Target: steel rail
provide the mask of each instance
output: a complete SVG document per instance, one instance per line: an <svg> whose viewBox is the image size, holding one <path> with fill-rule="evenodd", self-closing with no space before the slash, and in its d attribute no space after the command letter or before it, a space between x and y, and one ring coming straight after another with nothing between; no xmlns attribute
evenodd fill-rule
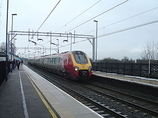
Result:
<svg viewBox="0 0 158 118"><path fill-rule="evenodd" d="M127 104L132 106L133 107L140 109L153 115L158 116L158 112L147 108L143 106L138 105L132 102L130 102L126 100L124 100L109 94L101 92L98 90L93 89L93 87L87 87L86 85L86 88L97 93L101 94L103 96L107 96L113 99L117 100L121 102L123 102ZM146 102L153 103L151 104L156 104L157 106L157 103L152 101L147 100L142 98L127 94L120 92L116 91L114 92L120 93L118 94L123 94L129 97L133 97L137 99L142 100ZM108 88L101 87L101 88L108 89ZM109 89L110 91L114 91L114 90ZM99 87L100 89L100 86L96 86Z"/></svg>

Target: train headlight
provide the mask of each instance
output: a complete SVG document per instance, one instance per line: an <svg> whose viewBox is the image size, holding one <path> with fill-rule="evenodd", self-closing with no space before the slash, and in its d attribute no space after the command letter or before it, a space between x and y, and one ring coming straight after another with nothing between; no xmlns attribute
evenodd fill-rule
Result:
<svg viewBox="0 0 158 118"><path fill-rule="evenodd" d="M79 67L75 66L74 65L74 70L77 71L79 71Z"/></svg>
<svg viewBox="0 0 158 118"><path fill-rule="evenodd" d="M92 66L89 66L88 69L90 72L92 70Z"/></svg>

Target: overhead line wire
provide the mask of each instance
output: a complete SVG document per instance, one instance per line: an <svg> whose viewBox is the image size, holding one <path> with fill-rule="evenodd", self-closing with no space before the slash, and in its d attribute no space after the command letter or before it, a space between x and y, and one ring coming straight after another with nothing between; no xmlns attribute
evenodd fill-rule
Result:
<svg viewBox="0 0 158 118"><path fill-rule="evenodd" d="M102 37L111 35L125 31L126 31L137 28L148 25L155 23L158 23L158 20L155 20L153 21L141 24L127 28L119 30L109 33L102 35L101 35L97 37ZM76 41L75 43L79 43L82 42L87 41L87 39L83 39L85 40ZM65 47L69 45L70 45L72 44L69 44L65 45L58 47L61 48Z"/></svg>
<svg viewBox="0 0 158 118"><path fill-rule="evenodd" d="M153 21L145 23L138 25L127 28L119 30L109 33L98 36L98 37L102 37L114 34L118 33L129 30L137 28L151 24L156 23L158 22L158 20L154 20L156 21Z"/></svg>
<svg viewBox="0 0 158 118"><path fill-rule="evenodd" d="M107 12L112 10L117 7L127 2L128 1L130 0L127 0L123 2L118 4L115 6L97 15L86 21L75 27L69 30L70 31L88 22L94 19L95 18L96 18L102 15Z"/></svg>
<svg viewBox="0 0 158 118"><path fill-rule="evenodd" d="M81 13L73 19L66 24L67 25L73 21L78 17L87 11L94 6L102 0L100 0L94 4L90 7Z"/></svg>
<svg viewBox="0 0 158 118"><path fill-rule="evenodd" d="M124 19L120 20L121 21L117 21L113 23L112 23L101 28L99 28L99 30L103 28L108 27L112 25L114 25L121 22L132 18L146 13L156 9L158 9L158 7L154 7L156 8L153 8L143 12L137 14ZM92 32L96 31L95 30L88 32L88 33ZM87 34L87 33L86 33L86 34Z"/></svg>
<svg viewBox="0 0 158 118"><path fill-rule="evenodd" d="M119 30L109 33L98 36L98 37L102 37L111 35L122 32L130 30L144 26L149 25L154 23L158 23L158 20L155 20L153 21L141 24L127 28ZM83 39L85 40L76 41L75 43L79 43L82 42L87 41L87 39ZM66 44L68 45L61 46L60 48L70 45L71 44Z"/></svg>
<svg viewBox="0 0 158 118"><path fill-rule="evenodd" d="M58 31L64 27L69 24L80 16L91 8L100 2L102 0L100 0L98 1L87 9L78 15L67 23L56 31L54 32L57 32Z"/></svg>
<svg viewBox="0 0 158 118"><path fill-rule="evenodd" d="M59 4L61 0L58 1L58 2L49 14L40 26L37 30L36 32L41 28L48 18L58 5Z"/></svg>
<svg viewBox="0 0 158 118"><path fill-rule="evenodd" d="M119 21L108 25L106 26L103 27L107 27L118 23L129 19L143 14L149 12L158 8L158 7L151 9L140 13L132 16Z"/></svg>
<svg viewBox="0 0 158 118"><path fill-rule="evenodd" d="M57 4L55 6L51 11L49 14L40 26L36 31L33 36L37 33L36 32L40 31L39 30L43 25L52 13L58 5L59 4L61 0L59 0ZM29 44L28 45L29 47Z"/></svg>

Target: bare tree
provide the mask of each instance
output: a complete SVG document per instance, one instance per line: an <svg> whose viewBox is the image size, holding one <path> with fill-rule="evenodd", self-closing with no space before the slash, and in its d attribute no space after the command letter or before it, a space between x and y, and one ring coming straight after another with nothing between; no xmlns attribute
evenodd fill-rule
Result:
<svg viewBox="0 0 158 118"><path fill-rule="evenodd" d="M149 41L146 46L145 46L143 51L141 57L143 60L150 60L148 59L153 60L158 60L158 41L157 43L153 41L151 41L153 42Z"/></svg>
<svg viewBox="0 0 158 118"><path fill-rule="evenodd" d="M155 51L155 55L157 61L158 59L158 41L156 44Z"/></svg>
<svg viewBox="0 0 158 118"><path fill-rule="evenodd" d="M4 43L0 43L0 52L2 52L6 50L5 48L6 46L4 45L7 45L3 42Z"/></svg>

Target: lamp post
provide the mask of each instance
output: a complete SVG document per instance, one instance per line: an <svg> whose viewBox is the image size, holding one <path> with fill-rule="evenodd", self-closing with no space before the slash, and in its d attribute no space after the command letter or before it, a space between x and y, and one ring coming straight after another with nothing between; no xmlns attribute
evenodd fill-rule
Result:
<svg viewBox="0 0 158 118"><path fill-rule="evenodd" d="M8 18L9 4L9 0L7 0L7 6L6 19L6 74L5 72L6 76L5 78L6 82L8 78L7 79L8 69L8 63L7 62L8 60L7 55L8 57L7 53L8 55Z"/></svg>
<svg viewBox="0 0 158 118"><path fill-rule="evenodd" d="M93 57L93 62L95 62L95 38L93 38L92 48L93 52L92 56L93 55L92 59Z"/></svg>
<svg viewBox="0 0 158 118"><path fill-rule="evenodd" d="M95 48L96 54L96 59L95 59L97 63L97 45L98 33L98 21L96 20L93 21L96 23L96 50ZM95 46L95 43L94 44Z"/></svg>
<svg viewBox="0 0 158 118"><path fill-rule="evenodd" d="M15 43L16 45L15 40L17 40L17 38L13 38L12 44L13 43L12 47L13 51L12 49L14 55L15 53L16 55L16 50L17 50L15 45Z"/></svg>
<svg viewBox="0 0 158 118"><path fill-rule="evenodd" d="M150 76L150 73L151 69L150 71L151 65L151 59L150 52L148 52L148 59L149 57L148 66L148 72Z"/></svg>
<svg viewBox="0 0 158 118"><path fill-rule="evenodd" d="M18 14L12 14L12 20L11 27L11 31L13 31L13 16L16 16ZM12 44L12 40L13 36L11 32L11 54L12 52L13 54L13 50L12 47L13 49ZM11 55L11 61L12 59L12 54Z"/></svg>

